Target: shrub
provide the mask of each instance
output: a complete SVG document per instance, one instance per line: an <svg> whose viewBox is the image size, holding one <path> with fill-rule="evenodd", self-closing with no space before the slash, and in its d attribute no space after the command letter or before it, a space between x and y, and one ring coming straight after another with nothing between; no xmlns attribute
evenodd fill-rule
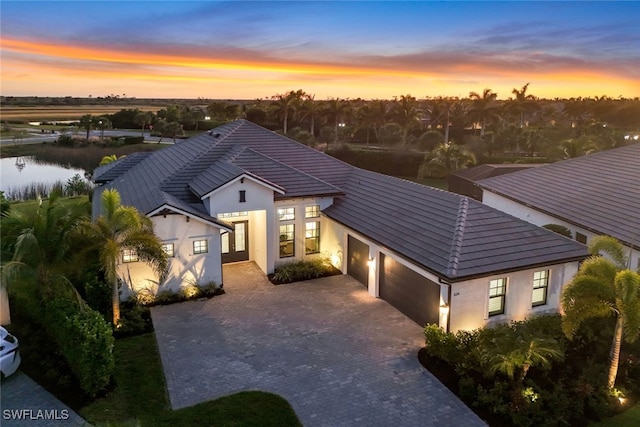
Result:
<svg viewBox="0 0 640 427"><path fill-rule="evenodd" d="M573 238L573 236L572 231L568 228L562 225L556 224L547 224L542 226L542 227L561 235L562 235L569 238Z"/></svg>
<svg viewBox="0 0 640 427"><path fill-rule="evenodd" d="M297 281L306 280L323 277L334 274L336 270L330 263L328 259L322 258L316 258L318 259L298 261L285 265L277 269L275 273L270 277L273 282L278 284L289 283Z"/></svg>
<svg viewBox="0 0 640 427"><path fill-rule="evenodd" d="M113 333L119 338L143 334L154 331L149 307L143 306L133 303L122 304L121 311L120 327Z"/></svg>
<svg viewBox="0 0 640 427"><path fill-rule="evenodd" d="M46 302L44 312L47 328L53 336L62 355L68 363L73 373L79 381L81 388L89 395L93 396L108 386L115 365L113 353L114 340L111 327L98 312L84 305L79 305L67 297L55 296Z"/></svg>

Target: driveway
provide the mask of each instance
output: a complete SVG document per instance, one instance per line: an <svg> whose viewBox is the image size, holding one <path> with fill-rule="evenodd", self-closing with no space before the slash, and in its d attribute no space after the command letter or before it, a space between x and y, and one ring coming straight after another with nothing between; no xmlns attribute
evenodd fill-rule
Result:
<svg viewBox="0 0 640 427"><path fill-rule="evenodd" d="M304 426L480 426L485 424L453 394L419 364L416 354L424 342L421 328L383 300L371 297L363 286L349 276L338 276L278 286L271 285L254 263L224 265L225 294L206 301L197 301L152 308L152 315L172 408L178 409L246 390L261 390L278 394L288 399Z"/></svg>

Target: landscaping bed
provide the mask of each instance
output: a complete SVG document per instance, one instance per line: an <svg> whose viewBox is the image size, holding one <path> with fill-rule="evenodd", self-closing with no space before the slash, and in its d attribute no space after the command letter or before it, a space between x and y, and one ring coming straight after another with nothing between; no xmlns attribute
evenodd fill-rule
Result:
<svg viewBox="0 0 640 427"><path fill-rule="evenodd" d="M326 259L316 259L308 261L297 261L280 267L272 274L268 275L268 278L272 284L277 285L286 284L301 281L337 275L341 275L343 273L335 267Z"/></svg>

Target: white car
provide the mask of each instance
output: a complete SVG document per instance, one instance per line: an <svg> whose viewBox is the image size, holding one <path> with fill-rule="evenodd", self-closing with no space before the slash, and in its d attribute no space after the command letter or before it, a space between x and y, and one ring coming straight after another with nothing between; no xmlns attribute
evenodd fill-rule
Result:
<svg viewBox="0 0 640 427"><path fill-rule="evenodd" d="M0 326L0 373L5 377L12 375L18 368L21 362L21 359L19 351L19 343L17 338L9 333L5 328Z"/></svg>

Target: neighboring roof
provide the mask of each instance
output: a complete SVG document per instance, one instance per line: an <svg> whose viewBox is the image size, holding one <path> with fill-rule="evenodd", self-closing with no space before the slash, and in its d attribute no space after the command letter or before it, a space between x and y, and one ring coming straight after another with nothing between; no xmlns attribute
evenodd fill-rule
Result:
<svg viewBox="0 0 640 427"><path fill-rule="evenodd" d="M176 145L156 152L96 191L106 187L119 189L124 204L130 204L147 214L165 205L207 216L200 197L244 174L255 176L272 185L284 189L284 194L274 194L274 199L295 197L334 196L334 204L323 211L325 215L364 235L439 276L450 281L584 258L588 255L585 246L552 232L520 220L463 196L356 168L323 153L244 120L238 120L183 141Z"/></svg>
<svg viewBox="0 0 640 427"><path fill-rule="evenodd" d="M478 185L482 188L596 233L613 236L629 245L640 246L640 144L634 144L559 162L532 169L479 181Z"/></svg>
<svg viewBox="0 0 640 427"><path fill-rule="evenodd" d="M451 172L449 175L461 177L470 181L476 181L487 178L514 172L541 166L543 164L485 164L466 169L463 169Z"/></svg>

